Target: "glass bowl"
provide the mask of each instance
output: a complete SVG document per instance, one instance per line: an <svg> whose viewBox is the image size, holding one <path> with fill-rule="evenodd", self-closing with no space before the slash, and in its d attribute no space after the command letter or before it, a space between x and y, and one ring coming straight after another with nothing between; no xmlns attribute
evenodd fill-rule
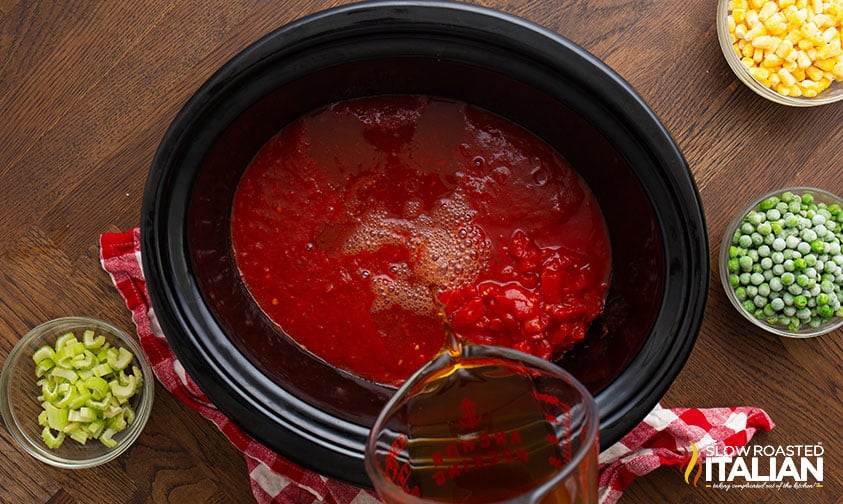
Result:
<svg viewBox="0 0 843 504"><path fill-rule="evenodd" d="M0 412L11 435L25 451L37 459L54 466L72 469L94 467L114 459L127 450L139 436L147 421L153 404L154 392L154 375L145 354L139 344L125 332L103 321L82 317L65 317L46 322L32 329L13 347L4 364L0 378ZM49 449L42 438L42 427L39 423L38 417L42 407L38 397L42 392L35 374L34 352L44 345L54 346L58 337L72 331L81 342L86 329L92 329L113 347L124 347L135 355L130 367L135 365L141 370L143 381L141 388L129 401L135 412L135 418L125 429L114 435L115 445L109 448L97 439L88 439L85 444L81 444L67 436L57 449Z"/></svg>
<svg viewBox="0 0 843 504"><path fill-rule="evenodd" d="M738 78L755 93L773 102L784 105L798 107L808 107L840 102L843 98L843 81L839 80L833 81L828 88L820 92L814 97L803 97L785 96L766 86L752 76L748 70L741 62L740 58L733 47L728 27L728 19L731 13L730 5L733 0L718 0L717 17L716 25L721 49L729 66Z"/></svg>
<svg viewBox="0 0 843 504"><path fill-rule="evenodd" d="M814 317L820 293L828 289L820 288L823 272L836 278L826 277L835 293L843 291L843 257L839 246L843 238L843 226L838 215L833 231L834 237L822 240L829 244L825 251L820 253L812 251L805 253L803 259L809 259L804 267L798 263L787 265L787 256L792 262L804 255L786 239L775 244L764 234L761 243L751 247L759 251L759 257L752 262L759 264L765 257L771 259L767 263L774 277L781 279L777 283L766 277L755 285L757 293L739 280L737 286L743 286L747 296L742 295L732 283L729 261L736 254L731 250L736 233L745 234L740 228L744 223L744 219L752 212L764 211L769 204L760 206L772 197L781 198L783 194L790 193L800 196L810 193L816 205L837 205L843 207L843 199L827 191L811 187L790 187L769 192L759 197L740 211L727 227L719 251L719 271L722 285L731 303L745 318L766 331L782 336L797 338L807 338L819 336L843 327L843 320L838 311L827 320L812 324L802 322L797 329L782 321L784 315L792 318L790 307L797 309L807 308ZM772 305L775 297L781 298L788 312L777 312L775 321L770 310L765 315L763 307ZM832 258L833 267L819 266L812 264L808 256ZM802 287L797 279L803 272L806 276L815 275L815 282ZM796 296L803 294L809 304L800 308L794 300ZM755 304L755 298L758 294L769 302ZM751 313L743 304L748 301L754 304L754 309ZM792 273L795 279L786 278L782 271ZM766 245L769 251L760 252L761 245ZM770 232L777 237L782 235L774 229ZM774 252L782 252L782 256L774 257ZM747 237L758 231L756 227ZM843 293L838 301L843 304ZM768 224L776 219L768 219ZM759 237L767 229L762 229ZM831 246L836 241L838 247ZM791 295L787 300L786 292ZM770 293L765 295L769 287Z"/></svg>

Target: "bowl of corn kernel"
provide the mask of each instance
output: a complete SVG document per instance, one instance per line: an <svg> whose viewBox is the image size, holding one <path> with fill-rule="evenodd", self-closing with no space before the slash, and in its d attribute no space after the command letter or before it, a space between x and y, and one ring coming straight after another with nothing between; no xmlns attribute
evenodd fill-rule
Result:
<svg viewBox="0 0 843 504"><path fill-rule="evenodd" d="M718 0L717 27L720 46L729 65L739 79L756 93L779 104L803 107L827 104L843 100L843 0Z"/></svg>

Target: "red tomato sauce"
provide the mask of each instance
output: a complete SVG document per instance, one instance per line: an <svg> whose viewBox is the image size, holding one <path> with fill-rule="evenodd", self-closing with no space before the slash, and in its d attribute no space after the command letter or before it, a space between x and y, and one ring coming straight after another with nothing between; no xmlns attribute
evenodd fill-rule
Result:
<svg viewBox="0 0 843 504"><path fill-rule="evenodd" d="M242 279L258 305L290 338L327 363L378 383L398 384L437 353L445 343L445 331L434 298L438 298L454 332L467 341L508 346L546 358L556 358L583 339L590 323L602 311L611 267L609 238L599 206L583 180L557 152L531 133L500 117L467 104L419 96L384 96L341 102L299 118L266 143L247 168L237 189L231 217L232 246Z"/></svg>

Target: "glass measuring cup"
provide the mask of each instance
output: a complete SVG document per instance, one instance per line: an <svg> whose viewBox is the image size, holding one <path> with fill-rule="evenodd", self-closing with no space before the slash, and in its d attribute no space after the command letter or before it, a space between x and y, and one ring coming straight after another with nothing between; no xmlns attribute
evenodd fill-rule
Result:
<svg viewBox="0 0 843 504"><path fill-rule="evenodd" d="M417 504L438 502L483 503L597 503L598 417L594 400L584 386L568 373L548 361L507 348L454 342L410 377L385 406L375 423L366 444L365 466L378 494L387 503Z"/></svg>

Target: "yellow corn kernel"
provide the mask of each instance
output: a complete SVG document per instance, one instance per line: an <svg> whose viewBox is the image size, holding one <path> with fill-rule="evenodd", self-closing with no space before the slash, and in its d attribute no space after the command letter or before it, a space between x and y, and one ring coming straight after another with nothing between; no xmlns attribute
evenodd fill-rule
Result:
<svg viewBox="0 0 843 504"><path fill-rule="evenodd" d="M749 6L750 6L754 9L758 10L759 9L764 5L765 1L766 0L749 0Z"/></svg>
<svg viewBox="0 0 843 504"><path fill-rule="evenodd" d="M834 68L836 62L832 59L818 59L813 62L814 66L821 70L825 72L831 72Z"/></svg>
<svg viewBox="0 0 843 504"><path fill-rule="evenodd" d="M781 12L784 14L787 21L795 25L801 24L799 17L799 11L794 5L790 5L789 7L783 8Z"/></svg>
<svg viewBox="0 0 843 504"><path fill-rule="evenodd" d="M802 90L802 95L806 98L815 98L819 93L818 87L816 82L810 81L803 81L799 86Z"/></svg>
<svg viewBox="0 0 843 504"><path fill-rule="evenodd" d="M812 65L812 61L805 52L800 50L797 54L796 62L799 68L804 69Z"/></svg>
<svg viewBox="0 0 843 504"><path fill-rule="evenodd" d="M792 72L792 74L797 81L802 81L806 79L806 73L804 69L800 68Z"/></svg>
<svg viewBox="0 0 843 504"><path fill-rule="evenodd" d="M808 78L815 82L818 82L824 76L824 72L816 67L812 65L805 69L806 74Z"/></svg>
<svg viewBox="0 0 843 504"><path fill-rule="evenodd" d="M732 0L729 6L730 10L745 10L748 6L747 0Z"/></svg>
<svg viewBox="0 0 843 504"><path fill-rule="evenodd" d="M774 88L780 84L781 80L777 73L771 73L769 78L770 84L769 88Z"/></svg>
<svg viewBox="0 0 843 504"><path fill-rule="evenodd" d="M772 1L768 1L763 5L759 11L759 17L762 21L766 20L775 13L779 11L779 7L776 3Z"/></svg>
<svg viewBox="0 0 843 504"><path fill-rule="evenodd" d="M798 30L792 30L785 36L785 40L788 40L795 48L798 44L802 37Z"/></svg>
<svg viewBox="0 0 843 504"><path fill-rule="evenodd" d="M809 39L807 38L803 38L799 40L797 44L796 44L798 48L804 51L814 47L814 43Z"/></svg>
<svg viewBox="0 0 843 504"><path fill-rule="evenodd" d="M823 1L821 0L813 0L812 4L813 10L815 14L821 14L823 11Z"/></svg>
<svg viewBox="0 0 843 504"><path fill-rule="evenodd" d="M755 48L752 57L753 61L757 64L761 63L763 61L764 57L764 50L762 49Z"/></svg>
<svg viewBox="0 0 843 504"><path fill-rule="evenodd" d="M783 61L779 56L772 52L766 51L764 59L761 64L766 67L777 68L782 65Z"/></svg>
<svg viewBox="0 0 843 504"><path fill-rule="evenodd" d="M745 39L746 37L747 29L746 25L742 24L737 24L735 27L733 32L735 36L739 39ZM730 34L732 32L731 28L730 30Z"/></svg>
<svg viewBox="0 0 843 504"><path fill-rule="evenodd" d="M843 61L838 61L831 72L836 79L839 80L843 80Z"/></svg>
<svg viewBox="0 0 843 504"><path fill-rule="evenodd" d="M795 0L780 0L779 3L779 7L782 9L789 7L795 6Z"/></svg>
<svg viewBox="0 0 843 504"><path fill-rule="evenodd" d="M819 28L813 20L809 20L804 23L800 29L803 38L809 39L812 42L816 44L818 41L822 40L822 33Z"/></svg>
<svg viewBox="0 0 843 504"><path fill-rule="evenodd" d="M757 49L770 50L775 50L774 37L767 35L763 35L755 38L751 40L751 45Z"/></svg>
<svg viewBox="0 0 843 504"><path fill-rule="evenodd" d="M754 49L751 44L746 44L741 50L741 55L744 57L752 58L754 53Z"/></svg>
<svg viewBox="0 0 843 504"><path fill-rule="evenodd" d="M758 24L750 28L745 35L745 39L750 40L763 36L767 35L766 27L762 24Z"/></svg>
<svg viewBox="0 0 843 504"><path fill-rule="evenodd" d="M818 14L812 17L812 22L819 28L826 28L834 25L834 21L833 17L826 14Z"/></svg>
<svg viewBox="0 0 843 504"><path fill-rule="evenodd" d="M789 40L785 39L779 45L774 52L779 58L783 59L787 57L791 53L794 51L794 46Z"/></svg>
<svg viewBox="0 0 843 504"><path fill-rule="evenodd" d="M782 83L783 84L788 87L795 85L796 79L791 72L784 68L782 68L777 71Z"/></svg>
<svg viewBox="0 0 843 504"><path fill-rule="evenodd" d="M832 43L837 37L839 40L839 31L835 26L831 26L824 30L822 34L822 39L827 43Z"/></svg>
<svg viewBox="0 0 843 504"><path fill-rule="evenodd" d="M770 78L770 74L769 70L762 68L756 67L752 67L754 68L749 69L749 73L756 79L766 81Z"/></svg>
<svg viewBox="0 0 843 504"><path fill-rule="evenodd" d="M816 54L815 59L826 59L835 58L843 55L843 50L839 45L831 44L827 44L816 50Z"/></svg>
<svg viewBox="0 0 843 504"><path fill-rule="evenodd" d="M764 23L765 27L767 28L768 32L774 35L782 35L786 33L788 29L788 24L785 15L781 12L777 12L769 17Z"/></svg>
<svg viewBox="0 0 843 504"><path fill-rule="evenodd" d="M741 63L745 68L749 69L755 67L755 62L749 57L745 57L741 58Z"/></svg>

